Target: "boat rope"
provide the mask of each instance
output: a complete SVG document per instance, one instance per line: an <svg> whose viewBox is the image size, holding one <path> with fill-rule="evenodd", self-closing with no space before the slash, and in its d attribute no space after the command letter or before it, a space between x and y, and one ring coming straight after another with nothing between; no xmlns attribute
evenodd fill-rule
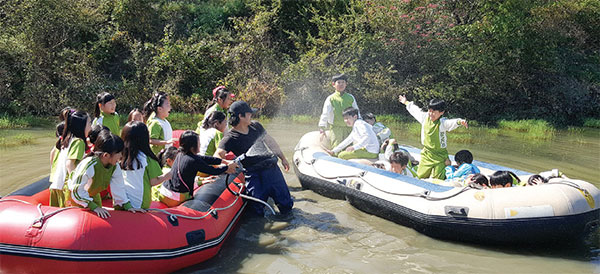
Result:
<svg viewBox="0 0 600 274"><path fill-rule="evenodd" d="M562 180L555 182L549 182L545 184L550 185L550 184L559 185L564 185L572 187L582 192L586 195L591 195L587 189L581 187L575 183L571 181L563 179Z"/></svg>
<svg viewBox="0 0 600 274"><path fill-rule="evenodd" d="M42 205L43 204L39 203L37 205L37 209L40 215L40 217L34 220L31 226L34 227L38 228L42 226L45 220L59 213L70 209L75 209L80 207L75 207L73 206L69 207L61 208L50 213L45 214L41 209ZM33 205L32 203L25 201L17 199L2 199L0 202L12 201L17 202Z"/></svg>
<svg viewBox="0 0 600 274"><path fill-rule="evenodd" d="M363 171L359 173L354 175L332 176L325 176L320 173L316 168L314 164L317 159L313 158L310 162L303 161L313 169L316 174L325 179L332 180L346 178L356 178L360 179L367 184L375 189L379 191L387 194L399 196L418 197L423 198L427 200L434 201L438 201L452 198L470 189L475 189L471 186L465 186L459 191L455 193L448 196L442 197L430 197L431 191L427 190L419 193L400 193L387 191L377 187L364 178L368 171ZM303 153L304 149L299 149L301 152L304 159Z"/></svg>
<svg viewBox="0 0 600 274"><path fill-rule="evenodd" d="M213 208L208 211L204 215L200 216L192 216L172 213L164 209L160 209L154 208L147 209L147 211L154 211L163 213L167 215L169 219L174 221L178 218L182 218L186 219L197 220L203 219L211 215L215 215L218 211L222 211L230 208L234 205L236 204L239 199L239 196L236 196L235 200L230 204L227 206L220 208Z"/></svg>

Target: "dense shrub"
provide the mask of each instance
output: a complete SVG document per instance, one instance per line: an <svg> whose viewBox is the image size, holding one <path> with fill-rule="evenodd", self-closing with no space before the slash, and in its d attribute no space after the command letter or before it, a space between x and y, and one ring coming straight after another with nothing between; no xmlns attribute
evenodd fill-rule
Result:
<svg viewBox="0 0 600 274"><path fill-rule="evenodd" d="M94 96L103 90L115 93L121 114L141 105L156 91L165 91L172 95L174 110L188 112L202 112L212 98L211 89L222 83L269 116L280 114L315 115L320 113L324 99L333 91L330 81L332 74L344 73L349 75L348 91L356 97L361 110L382 114L406 112L396 99L400 93L422 105L435 96L449 101L448 116L460 116L486 123L502 120L541 119L556 125L582 125L585 117L594 119L600 116L600 4L595 0L554 1L544 0L469 1L453 0L330 0L326 1L244 0L120 0L116 1L102 0L6 0L0 10L0 113L45 115L55 114L66 105L92 111Z"/></svg>

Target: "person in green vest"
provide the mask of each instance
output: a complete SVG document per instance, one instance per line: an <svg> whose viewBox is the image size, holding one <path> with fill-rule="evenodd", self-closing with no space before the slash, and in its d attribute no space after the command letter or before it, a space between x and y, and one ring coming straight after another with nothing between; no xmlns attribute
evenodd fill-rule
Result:
<svg viewBox="0 0 600 274"><path fill-rule="evenodd" d="M352 128L347 126L344 121L342 113L346 109L350 107L359 110L355 98L349 93L345 92L347 84L347 76L344 74L340 74L332 77L332 86L336 89L334 93L327 97L324 103L322 113L318 124L321 137L321 141L325 140L327 137L326 131L329 131L329 144L331 148L334 148L350 135ZM361 118L359 111L359 118Z"/></svg>
<svg viewBox="0 0 600 274"><path fill-rule="evenodd" d="M199 122L197 126L196 133L201 134L203 130L203 125L208 116L212 113L216 111L220 111L221 112L226 113L230 106L234 102L235 94L231 92L224 86L219 86L212 90L213 98L212 103L207 109L204 114L204 118ZM220 138L222 138L224 134L220 134Z"/></svg>
<svg viewBox="0 0 600 274"><path fill-rule="evenodd" d="M468 129L467 121L463 119L448 119L441 116L445 113L446 105L445 101L438 99L432 99L429 104L427 112L423 111L412 102L408 101L404 95L399 95L399 101L405 105L409 113L422 125L421 130L421 142L424 147L421 152L421 159L417 171L417 178L433 178L443 180L445 179L445 166L450 164L447 148L447 141L446 132L453 130L462 125Z"/></svg>
<svg viewBox="0 0 600 274"><path fill-rule="evenodd" d="M110 185L111 196L113 197L113 206L122 208L131 212L143 211L132 207L130 202L126 194L123 175L120 167L117 163L121 159L124 146L122 139L118 136L108 131L102 131L94 144L95 150L92 154L82 160L73 173L73 175L68 182L68 188L65 192L66 201L65 202L66 206L76 206L86 208L96 213L99 217L104 218L110 217L110 213L102 207L100 192L107 189Z"/></svg>
<svg viewBox="0 0 600 274"><path fill-rule="evenodd" d="M95 118L92 123L92 126L99 125L103 125L109 128L109 129L113 134L120 135L120 127L119 116L116 110L116 102L114 96L107 92L103 92L97 95L97 100L95 104L95 109L94 116Z"/></svg>

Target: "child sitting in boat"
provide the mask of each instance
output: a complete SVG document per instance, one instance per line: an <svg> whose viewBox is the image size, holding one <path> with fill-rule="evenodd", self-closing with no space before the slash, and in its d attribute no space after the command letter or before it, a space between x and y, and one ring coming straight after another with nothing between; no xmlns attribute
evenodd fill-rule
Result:
<svg viewBox="0 0 600 274"><path fill-rule="evenodd" d="M162 165L162 170L163 174L165 174L170 171L175 159L177 155L178 150L177 148L172 146L172 147L165 148L161 150L157 156L160 161L161 167Z"/></svg>
<svg viewBox="0 0 600 274"><path fill-rule="evenodd" d="M177 140L172 137L173 133L171 125L166 119L169 115L171 108L169 97L165 92L158 92L147 102L145 103L144 108L145 116L148 117L147 124L150 135L150 142L152 151L156 154L164 147L170 147Z"/></svg>
<svg viewBox="0 0 600 274"><path fill-rule="evenodd" d="M200 135L200 147L199 154L202 155L213 156L217 149L219 143L223 137L223 133L226 131L227 127L226 114L220 111L214 111L207 116L204 120L202 126L202 131Z"/></svg>
<svg viewBox="0 0 600 274"><path fill-rule="evenodd" d="M379 158L388 162L393 153L397 152L401 152L408 156L409 160L406 168L407 172L411 173L412 177L416 177L416 168L418 165L418 161L416 161L408 151L400 147L395 139L387 139L382 146L382 150L384 151L383 155L383 159L381 157Z"/></svg>
<svg viewBox="0 0 600 274"><path fill-rule="evenodd" d="M542 176L537 174L530 176L528 179L527 185L529 186L540 185L546 183L547 183L548 180Z"/></svg>
<svg viewBox="0 0 600 274"><path fill-rule="evenodd" d="M151 150L149 143L149 133L145 124L139 121L127 122L122 131L122 135L124 143L123 158L121 163L124 179L127 197L131 202L131 206L135 208L149 209L152 198L152 194L151 190L152 186L158 185L165 181L171 177L171 171L164 175L159 164L159 160Z"/></svg>
<svg viewBox="0 0 600 274"><path fill-rule="evenodd" d="M469 185L476 188L484 189L489 188L489 183L488 178L484 175L480 173L474 173L476 174L471 174L466 176L465 182Z"/></svg>
<svg viewBox="0 0 600 274"><path fill-rule="evenodd" d="M446 132L453 130L462 125L467 128L468 126L467 121L463 119L447 119L441 116L445 113L446 105L445 101L437 99L432 99L428 106L428 111L424 112L412 102L408 101L404 95L399 95L399 101L404 104L411 115L422 125L421 130L421 142L424 147L421 152L421 160L417 172L418 178L430 178L445 179L445 168L448 157Z"/></svg>
<svg viewBox="0 0 600 274"><path fill-rule="evenodd" d="M170 207L176 206L193 197L193 193L195 185L195 179L196 175L199 171L211 175L219 175L225 173L234 173L237 166L234 162L228 162L219 158L209 156L197 155L199 148L199 138L198 134L191 130L187 130L181 135L179 152L173 164L172 171L172 178L163 183L159 191L159 200ZM220 165L218 168L211 165Z"/></svg>
<svg viewBox="0 0 600 274"><path fill-rule="evenodd" d="M50 193L49 206L64 207L65 200L64 193L64 189L65 183L84 156L85 152L88 148L87 141L87 137L91 129L91 121L87 113L82 111L76 111L66 107L61 114L60 119L64 121L64 128L61 135L55 145L57 156L53 156L56 157L54 171L51 170L50 184Z"/></svg>
<svg viewBox="0 0 600 274"><path fill-rule="evenodd" d="M358 109L350 107L343 111L343 119L347 126L352 128L351 134L332 150L325 150L330 154L337 154L338 157L342 159L374 159L378 158L379 146L379 142L373 130L371 125L358 118ZM351 147L350 144L354 144Z"/></svg>
<svg viewBox="0 0 600 274"><path fill-rule="evenodd" d="M409 158L408 155L402 152L395 152L390 156L389 160L390 164L390 171L407 176L412 177L414 177L412 173L407 169L407 166L409 162Z"/></svg>
<svg viewBox="0 0 600 274"><path fill-rule="evenodd" d="M373 113L368 113L363 116L364 121L370 124L378 139L380 145L381 145L387 140L391 138L393 138L392 135L391 130L380 122L377 122L376 117Z"/></svg>
<svg viewBox="0 0 600 274"><path fill-rule="evenodd" d="M111 194L115 207L121 207L131 212L142 211L132 207L130 202L126 194L122 171L120 167L117 163L121 159L124 146L122 139L108 131L101 131L94 145L94 151L81 161L74 172L72 177L68 181L68 188L65 192L66 202L66 206L77 206L87 208L95 212L99 217L104 218L110 217L109 212L102 207L100 192L107 189L110 184Z"/></svg>
<svg viewBox="0 0 600 274"><path fill-rule="evenodd" d="M446 180L453 180L464 181L467 175L473 174L480 173L480 171L476 166L472 164L473 156L471 152L467 150L461 150L456 153L454 158L457 164L457 166L450 165L445 167L446 173Z"/></svg>
<svg viewBox="0 0 600 274"><path fill-rule="evenodd" d="M516 186L520 185L521 181L513 172L507 171L496 171L491 175L489 179L490 187L493 188L500 188Z"/></svg>

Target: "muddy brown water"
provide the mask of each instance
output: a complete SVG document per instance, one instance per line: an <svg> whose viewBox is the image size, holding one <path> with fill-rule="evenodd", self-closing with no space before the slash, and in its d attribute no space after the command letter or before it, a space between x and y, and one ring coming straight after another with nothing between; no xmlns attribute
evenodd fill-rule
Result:
<svg viewBox="0 0 600 274"><path fill-rule="evenodd" d="M295 174L290 170L284 174L295 202L293 218L281 221L270 218L244 219L235 236L229 239L216 257L204 263L182 270L182 272L211 273L432 273L600 273L600 237L591 237L585 242L566 246L537 248L533 247L491 247L438 240L381 218L364 213L354 208L345 201L328 199L309 190L303 190ZM531 140L510 136L488 136L483 132L478 132L477 136L485 141L460 144L449 141L449 151L453 153L461 149L469 149L476 159L536 173L540 171L558 168L570 177L586 180L600 188L600 130L586 130L575 133L560 130L551 140ZM30 134L36 138L36 144L0 149L0 159L4 166L0 170L0 195L5 195L49 175L49 152L55 140L49 129L29 129L17 131L23 134ZM268 131L278 142L291 162L294 147L303 134L317 128L311 125L295 125L288 123L271 123L266 126ZM403 143L419 147L419 137L402 130L393 128L394 134Z"/></svg>

